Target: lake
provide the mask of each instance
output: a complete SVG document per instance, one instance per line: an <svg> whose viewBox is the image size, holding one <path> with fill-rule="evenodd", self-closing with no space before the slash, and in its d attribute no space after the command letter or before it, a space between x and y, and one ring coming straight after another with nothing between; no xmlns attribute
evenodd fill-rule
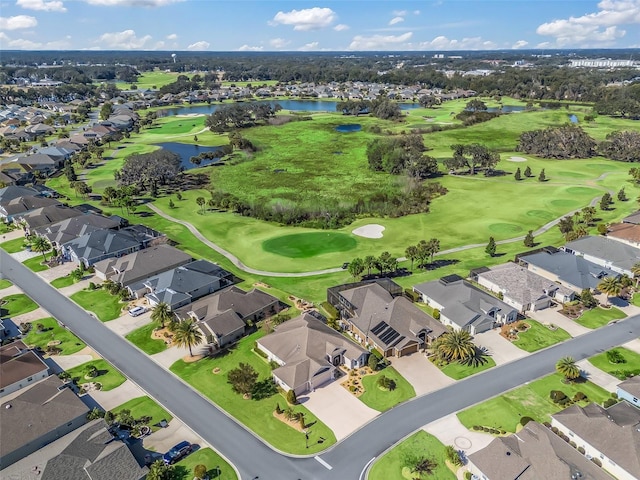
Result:
<svg viewBox="0 0 640 480"><path fill-rule="evenodd" d="M360 131L362 128L360 124L344 124L336 127L335 130L341 133L345 133L356 132Z"/></svg>
<svg viewBox="0 0 640 480"><path fill-rule="evenodd" d="M323 111L336 112L337 101L296 100L280 100L278 101L266 101L257 103L264 103L279 104L283 110L296 111L301 111L318 112ZM159 110L157 111L158 116L190 115L197 114L202 114L209 115L217 110L221 104L211 104L209 105L187 105ZM400 103L399 105L401 110L409 110L421 107L418 103Z"/></svg>
<svg viewBox="0 0 640 480"><path fill-rule="evenodd" d="M576 115L574 114L570 114L569 117L570 122L574 124L576 124L578 123L578 119Z"/></svg>
<svg viewBox="0 0 640 480"><path fill-rule="evenodd" d="M172 142L168 142L164 143L155 144L155 145L177 154L180 156L181 162L181 166L184 170L188 170L202 166L210 165L219 161L219 159L202 159L201 165L196 165L190 162L190 158L204 152L212 152L220 150L220 147L210 147Z"/></svg>

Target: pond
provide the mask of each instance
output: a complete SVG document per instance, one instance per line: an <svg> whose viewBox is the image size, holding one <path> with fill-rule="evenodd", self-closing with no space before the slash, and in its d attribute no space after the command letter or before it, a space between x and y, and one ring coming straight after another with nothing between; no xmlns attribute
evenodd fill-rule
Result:
<svg viewBox="0 0 640 480"><path fill-rule="evenodd" d="M210 147L195 145L172 142L168 142L164 143L159 143L154 145L180 155L181 163L181 167L185 170L193 169L199 166L205 166L219 161L219 158L211 159L202 159L201 164L200 165L196 165L190 162L190 158L205 152L214 152L220 150L222 147Z"/></svg>
<svg viewBox="0 0 640 480"><path fill-rule="evenodd" d="M523 111L527 108L524 106L508 105L504 105L501 107L489 107L487 108L487 112L500 112L504 113L519 112Z"/></svg>
<svg viewBox="0 0 640 480"><path fill-rule="evenodd" d="M578 123L578 119L576 115L574 114L570 114L569 117L570 122L574 124L576 124Z"/></svg>
<svg viewBox="0 0 640 480"><path fill-rule="evenodd" d="M362 128L360 124L344 124L336 127L335 130L341 133L345 133L356 132L360 131Z"/></svg>
<svg viewBox="0 0 640 480"><path fill-rule="evenodd" d="M323 111L336 112L337 101L298 100L279 100L277 101L264 101L258 103L264 103L279 104L283 110L296 111L303 111L318 112ZM221 104L211 104L209 105L187 105L178 107L162 109L157 111L158 117L166 116L202 114L209 115L217 110ZM421 107L418 103L401 103L399 105L401 110L409 110Z"/></svg>

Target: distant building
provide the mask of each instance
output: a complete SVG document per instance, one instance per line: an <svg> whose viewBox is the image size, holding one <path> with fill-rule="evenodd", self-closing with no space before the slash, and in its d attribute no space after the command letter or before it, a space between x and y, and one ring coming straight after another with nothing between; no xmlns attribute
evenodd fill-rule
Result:
<svg viewBox="0 0 640 480"><path fill-rule="evenodd" d="M608 68L619 68L632 67L636 66L636 62L630 59L609 59L601 58L599 59L573 59L569 60L571 67Z"/></svg>

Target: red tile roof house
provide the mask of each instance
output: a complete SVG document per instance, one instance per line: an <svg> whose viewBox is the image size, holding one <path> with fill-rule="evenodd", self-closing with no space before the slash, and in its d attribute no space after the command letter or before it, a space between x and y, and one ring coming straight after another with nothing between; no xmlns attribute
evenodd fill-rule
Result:
<svg viewBox="0 0 640 480"><path fill-rule="evenodd" d="M265 353L269 361L274 361L281 366L272 371L272 375L277 384L286 391L294 390L297 396L303 394L331 381L335 378L335 371L338 366L343 365L350 369L365 366L369 355L368 351L345 337L308 313L304 314L279 325L274 332L260 339L256 343L259 350Z"/></svg>

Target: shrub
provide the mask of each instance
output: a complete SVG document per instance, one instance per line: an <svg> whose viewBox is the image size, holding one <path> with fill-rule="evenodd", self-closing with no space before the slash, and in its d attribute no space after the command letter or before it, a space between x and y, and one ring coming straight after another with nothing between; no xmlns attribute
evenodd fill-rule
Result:
<svg viewBox="0 0 640 480"><path fill-rule="evenodd" d="M292 389L293 390L289 390L286 395L286 399L288 403L294 405L298 403L295 391Z"/></svg>
<svg viewBox="0 0 640 480"><path fill-rule="evenodd" d="M432 315L435 320L440 320L440 311L438 309L434 309L433 311L433 315Z"/></svg>
<svg viewBox="0 0 640 480"><path fill-rule="evenodd" d="M591 458L591 461L599 467L602 467L602 463L601 463L600 459L593 457L595 458Z"/></svg>
<svg viewBox="0 0 640 480"><path fill-rule="evenodd" d="M611 363L615 364L626 363L626 361L622 355L618 350L613 349L606 352L606 354L607 360Z"/></svg>
<svg viewBox="0 0 640 480"><path fill-rule="evenodd" d="M396 386L396 382L392 379L383 375L380 377L377 382L378 386L386 390L392 391L395 390Z"/></svg>
<svg viewBox="0 0 640 480"><path fill-rule="evenodd" d="M552 433L558 434L559 431L557 427L553 426L552 425L551 430L554 432Z"/></svg>
<svg viewBox="0 0 640 480"><path fill-rule="evenodd" d="M608 399L603 403L604 408L608 408L616 404L617 402L617 400L610 398L612 399Z"/></svg>
<svg viewBox="0 0 640 480"><path fill-rule="evenodd" d="M414 291L410 288L405 288L404 292L408 299L415 303L416 302L420 300L420 295Z"/></svg>
<svg viewBox="0 0 640 480"><path fill-rule="evenodd" d="M31 330L32 326L32 324L28 322L24 323L23 322L20 326L20 330L22 334L26 334Z"/></svg>
<svg viewBox="0 0 640 480"><path fill-rule="evenodd" d="M280 367L280 365L275 361L273 360L269 362L269 364L271 369L274 370Z"/></svg>
<svg viewBox="0 0 640 480"><path fill-rule="evenodd" d="M475 431L482 430L482 427L478 425L475 425L471 428Z"/></svg>
<svg viewBox="0 0 640 480"><path fill-rule="evenodd" d="M531 417L526 416L522 416L520 420L520 423L523 427L526 426L529 422L534 421Z"/></svg>
<svg viewBox="0 0 640 480"><path fill-rule="evenodd" d="M464 480L471 480L472 478L472 473L468 471L467 470L464 474Z"/></svg>
<svg viewBox="0 0 640 480"><path fill-rule="evenodd" d="M550 393L550 399L555 403L560 403L565 399L567 398L565 394L561 391L553 390Z"/></svg>
<svg viewBox="0 0 640 480"><path fill-rule="evenodd" d="M206 477L207 473L207 468L204 464L199 464L194 467L194 476L200 479L202 479Z"/></svg>
<svg viewBox="0 0 640 480"><path fill-rule="evenodd" d="M459 453L456 449L456 448L450 445L445 446L445 454L446 458L452 465L457 466L462 466L462 461Z"/></svg>
<svg viewBox="0 0 640 480"><path fill-rule="evenodd" d="M276 404L276 408L275 410L277 414L282 414L283 412L282 408L280 407L279 403Z"/></svg>
<svg viewBox="0 0 640 480"><path fill-rule="evenodd" d="M574 448L576 448L577 444L573 441L570 441L569 444Z"/></svg>
<svg viewBox="0 0 640 480"><path fill-rule="evenodd" d="M97 288L96 284L93 282L89 282L89 287L88 285L89 290L96 290Z"/></svg>
<svg viewBox="0 0 640 480"><path fill-rule="evenodd" d="M376 371L378 368L379 360L376 356L372 354L373 355L369 355L368 362L368 366L371 370Z"/></svg>
<svg viewBox="0 0 640 480"><path fill-rule="evenodd" d="M258 348L258 346L257 342L254 342L254 347L253 349L255 353L264 358L268 358L267 354L263 351Z"/></svg>
<svg viewBox="0 0 640 480"><path fill-rule="evenodd" d="M547 421L546 421L542 423L544 424L543 425L548 428L551 428L551 424Z"/></svg>
<svg viewBox="0 0 640 480"><path fill-rule="evenodd" d="M328 302L326 301L321 303L322 308L329 314L329 316L336 318L339 317L339 313L337 309L332 305Z"/></svg>
<svg viewBox="0 0 640 480"><path fill-rule="evenodd" d="M573 400L574 402L586 400L587 398L587 396L582 392L578 392L574 395Z"/></svg>
<svg viewBox="0 0 640 480"><path fill-rule="evenodd" d="M584 455L585 454L585 450L582 446L578 446L580 447L577 447L578 452Z"/></svg>

